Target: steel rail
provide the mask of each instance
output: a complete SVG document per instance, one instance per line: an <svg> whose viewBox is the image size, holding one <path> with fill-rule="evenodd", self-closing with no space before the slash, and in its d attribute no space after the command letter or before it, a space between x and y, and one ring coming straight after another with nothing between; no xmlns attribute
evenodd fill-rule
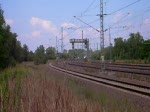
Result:
<svg viewBox="0 0 150 112"><path fill-rule="evenodd" d="M134 67L132 66L137 67L150 67L150 64L136 64L122 63L116 63L112 62L112 63L106 61L105 63L107 66L107 64L112 65L121 66L119 65ZM98 62L92 61L91 60L91 64L101 64L101 62L97 61ZM83 61L74 61L72 62L79 63L79 62L82 63L87 63Z"/></svg>
<svg viewBox="0 0 150 112"><path fill-rule="evenodd" d="M134 64L125 64L121 63L123 64L111 63L105 62L106 67L107 66L116 67L123 68L127 68L138 69L136 68L143 70L150 70L150 65ZM98 63L99 62L95 63L91 62L90 66L91 65L102 64L100 62ZM78 63L85 64L87 63L85 62L79 62L76 61L72 63L77 63L80 64Z"/></svg>
<svg viewBox="0 0 150 112"><path fill-rule="evenodd" d="M143 67L150 67L150 64L134 64L122 63L114 63L106 62L106 64L116 65L120 65L118 66L123 65L130 66ZM100 64L100 62L92 62L90 63Z"/></svg>
<svg viewBox="0 0 150 112"><path fill-rule="evenodd" d="M116 89L120 89L119 90L134 94L135 95L136 95L150 99L150 87L147 87L138 85L125 82L113 80L114 79L103 78L101 77L91 76L87 74L76 72L64 69L64 68L59 67L55 66L50 63L49 66L50 67L56 70L67 73L67 74L77 77L88 80L88 81L92 81L92 82L100 84L111 87Z"/></svg>
<svg viewBox="0 0 150 112"><path fill-rule="evenodd" d="M122 72L127 73L132 73L133 75L133 73L137 74L146 75L150 75L150 73L149 71L148 73L149 69L140 69L141 70L144 70L142 71L136 71L134 70L139 70L138 68L137 69L129 67L130 68L125 67L126 69L122 69L120 68L125 68L123 67L117 67L117 66L113 68L112 66L109 66L105 68L105 70L112 71ZM99 67L92 66L82 65L78 63L69 63L67 64L77 66L90 68L99 69L100 69L100 65ZM143 71L144 71L144 74L143 72ZM118 68L119 68L119 69L118 70Z"/></svg>

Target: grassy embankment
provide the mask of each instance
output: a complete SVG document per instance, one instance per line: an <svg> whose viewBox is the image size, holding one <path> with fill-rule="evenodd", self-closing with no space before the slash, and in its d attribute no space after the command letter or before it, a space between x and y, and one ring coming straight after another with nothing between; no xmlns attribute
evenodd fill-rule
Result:
<svg viewBox="0 0 150 112"><path fill-rule="evenodd" d="M2 112L30 112L34 111L39 112L37 111L48 112L56 112L60 111L65 112L103 112L105 111L110 112L114 112L118 111L121 112L128 111L126 112L131 112L135 111L135 109L133 105L126 99L121 99L123 100L116 99L113 97L109 96L102 92L100 93L96 93L92 91L92 90L81 84L77 81L72 79L68 81L68 78L59 78L56 72L52 70L48 69L46 65L40 65L36 66L31 63L27 63L29 64L24 64L20 65L15 68L10 68L0 73L0 108Z"/></svg>

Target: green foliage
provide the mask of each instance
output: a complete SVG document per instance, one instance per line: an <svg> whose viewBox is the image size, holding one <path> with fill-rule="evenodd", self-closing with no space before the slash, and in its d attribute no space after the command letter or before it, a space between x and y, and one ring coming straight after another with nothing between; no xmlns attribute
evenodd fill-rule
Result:
<svg viewBox="0 0 150 112"><path fill-rule="evenodd" d="M35 53L34 62L34 64L45 64L47 62L47 58L45 53L45 49L43 45L41 45L36 49Z"/></svg>
<svg viewBox="0 0 150 112"><path fill-rule="evenodd" d="M59 58L62 59L66 60L69 59L69 55L65 53L58 53Z"/></svg>
<svg viewBox="0 0 150 112"><path fill-rule="evenodd" d="M111 47L112 53L112 59L113 61L122 60L130 60L134 61L135 60L140 60L138 61L144 60L146 64L147 63L150 63L150 39L148 40L144 40L140 33L138 32L136 33L131 33L129 38L127 39L123 39L123 37L115 38L114 41L114 47ZM110 56L110 47L108 47L104 49L105 59L107 60L111 58L109 58ZM96 57L100 57L100 53L98 54L96 50L93 54L92 52L92 57L90 58L95 59L100 59Z"/></svg>
<svg viewBox="0 0 150 112"><path fill-rule="evenodd" d="M3 16L3 11L4 10L0 9L0 70L6 68L10 66L15 66L17 62L28 61L29 59L29 53L28 46L24 44L22 49L21 43L15 38L17 38L17 34L15 33L13 33L9 30L11 29L9 25L6 24ZM30 59L31 61L31 58Z"/></svg>
<svg viewBox="0 0 150 112"><path fill-rule="evenodd" d="M28 47L25 43L23 46L23 50L22 48L23 52L23 59L24 61L28 61L28 57L29 53Z"/></svg>
<svg viewBox="0 0 150 112"><path fill-rule="evenodd" d="M100 51L96 50L98 51L93 52L91 56L91 59L98 60L100 60Z"/></svg>
<svg viewBox="0 0 150 112"><path fill-rule="evenodd" d="M0 64L0 68L5 68L13 64L11 63L15 61L13 60L16 59L16 40L17 42L16 38L16 34L11 33L10 31L10 27L8 26L4 27L7 29L3 29L2 34L3 37L0 41L0 54L1 52L0 57L0 61L1 59Z"/></svg>
<svg viewBox="0 0 150 112"><path fill-rule="evenodd" d="M21 88L20 89L21 85L21 79L28 71L26 69L18 67L19 68L8 69L0 73L0 92L1 96L0 97L1 101L0 99L1 104L0 107L3 112L8 112L8 104L9 106L11 102L14 107L16 107L16 112L17 111L18 111L20 110L17 110L17 106L18 108L20 104ZM10 86L9 84L11 80L14 84L14 88L13 86L14 91L11 90L13 89L10 89L11 84ZM13 101L10 101L10 92L12 97L13 97Z"/></svg>
<svg viewBox="0 0 150 112"><path fill-rule="evenodd" d="M147 40L144 41L143 36L141 36L139 32L135 33L136 34L132 33L130 34L130 38L126 39L128 40L123 40L123 38L119 37L121 38L116 38L115 40L115 44L113 50L113 58L118 59L116 60L120 59L119 60L123 59L136 60L148 58L150 51L150 47L148 43L148 45L144 44L147 43Z"/></svg>
<svg viewBox="0 0 150 112"><path fill-rule="evenodd" d="M114 45L115 56L119 59L121 59L125 56L123 55L125 52L125 47L124 43L123 38L119 37L119 38L114 39L115 47Z"/></svg>
<svg viewBox="0 0 150 112"><path fill-rule="evenodd" d="M82 49L73 49L75 50L70 50L68 51L68 55L69 59L83 59L86 54L86 51Z"/></svg>
<svg viewBox="0 0 150 112"><path fill-rule="evenodd" d="M46 49L46 53L47 59L53 60L56 59L56 49L53 47L49 47Z"/></svg>
<svg viewBox="0 0 150 112"><path fill-rule="evenodd" d="M28 54L28 61L33 61L34 59L34 54L31 50Z"/></svg>

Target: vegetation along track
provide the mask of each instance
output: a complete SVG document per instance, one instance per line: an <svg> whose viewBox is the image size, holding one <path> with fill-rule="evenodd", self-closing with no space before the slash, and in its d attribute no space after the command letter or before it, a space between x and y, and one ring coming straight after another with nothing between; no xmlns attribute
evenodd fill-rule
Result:
<svg viewBox="0 0 150 112"><path fill-rule="evenodd" d="M150 65L136 65L124 64L120 64L106 63L105 66L105 70L110 71L122 72L127 73L137 74L144 75L149 75L150 77ZM101 65L100 67L100 63L96 63L88 64L84 62L79 62L75 61L77 62L68 62L69 65L71 65L83 67L89 68L100 69Z"/></svg>
<svg viewBox="0 0 150 112"><path fill-rule="evenodd" d="M79 73L81 72L76 72L64 69L65 68L57 67L55 64L55 66L50 63L49 66L50 67L56 70L67 73L69 75L71 75L75 77L80 78L84 80L90 81L91 82L102 85L116 89L122 91L132 94L147 98L148 99L150 99L150 87L148 86L141 86L136 84L132 84L127 82L124 82L116 80L106 78L94 76L91 76L87 74Z"/></svg>

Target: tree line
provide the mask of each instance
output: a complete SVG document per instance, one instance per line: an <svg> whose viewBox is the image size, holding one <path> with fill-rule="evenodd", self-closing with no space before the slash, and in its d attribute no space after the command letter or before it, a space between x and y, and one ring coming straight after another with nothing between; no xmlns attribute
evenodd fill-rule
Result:
<svg viewBox="0 0 150 112"><path fill-rule="evenodd" d="M17 40L17 34L12 32L11 31L11 27L8 25L7 25L3 15L4 12L1 8L0 11L0 69L2 69L6 68L10 66L15 66L17 62L19 63L25 61L33 60L33 52L31 51L29 51L28 46L25 44L22 46L20 41Z"/></svg>
<svg viewBox="0 0 150 112"><path fill-rule="evenodd" d="M146 40L144 40L143 36L138 32L136 33L132 33L130 34L128 39L123 39L123 37L119 37L114 39L114 46L110 46L105 48L103 52L104 52L105 56L106 61L107 60L110 60L110 56L113 61L118 60L144 60L148 62L149 64L150 62L150 39ZM93 51L91 58L94 59L99 59L100 57L100 53L99 51L95 51L94 53Z"/></svg>
<svg viewBox="0 0 150 112"><path fill-rule="evenodd" d="M34 53L31 51L29 51L29 49L27 45L25 44L22 46L20 41L17 40L17 34L12 32L11 31L11 27L8 25L7 25L3 15L4 12L1 8L0 11L0 70L6 68L10 66L14 66L17 64L15 63L20 63L24 61L34 61L35 64L46 63L47 60L50 59L55 59L56 57L55 48L51 47L49 47L45 50L44 46L42 45L40 45Z"/></svg>

